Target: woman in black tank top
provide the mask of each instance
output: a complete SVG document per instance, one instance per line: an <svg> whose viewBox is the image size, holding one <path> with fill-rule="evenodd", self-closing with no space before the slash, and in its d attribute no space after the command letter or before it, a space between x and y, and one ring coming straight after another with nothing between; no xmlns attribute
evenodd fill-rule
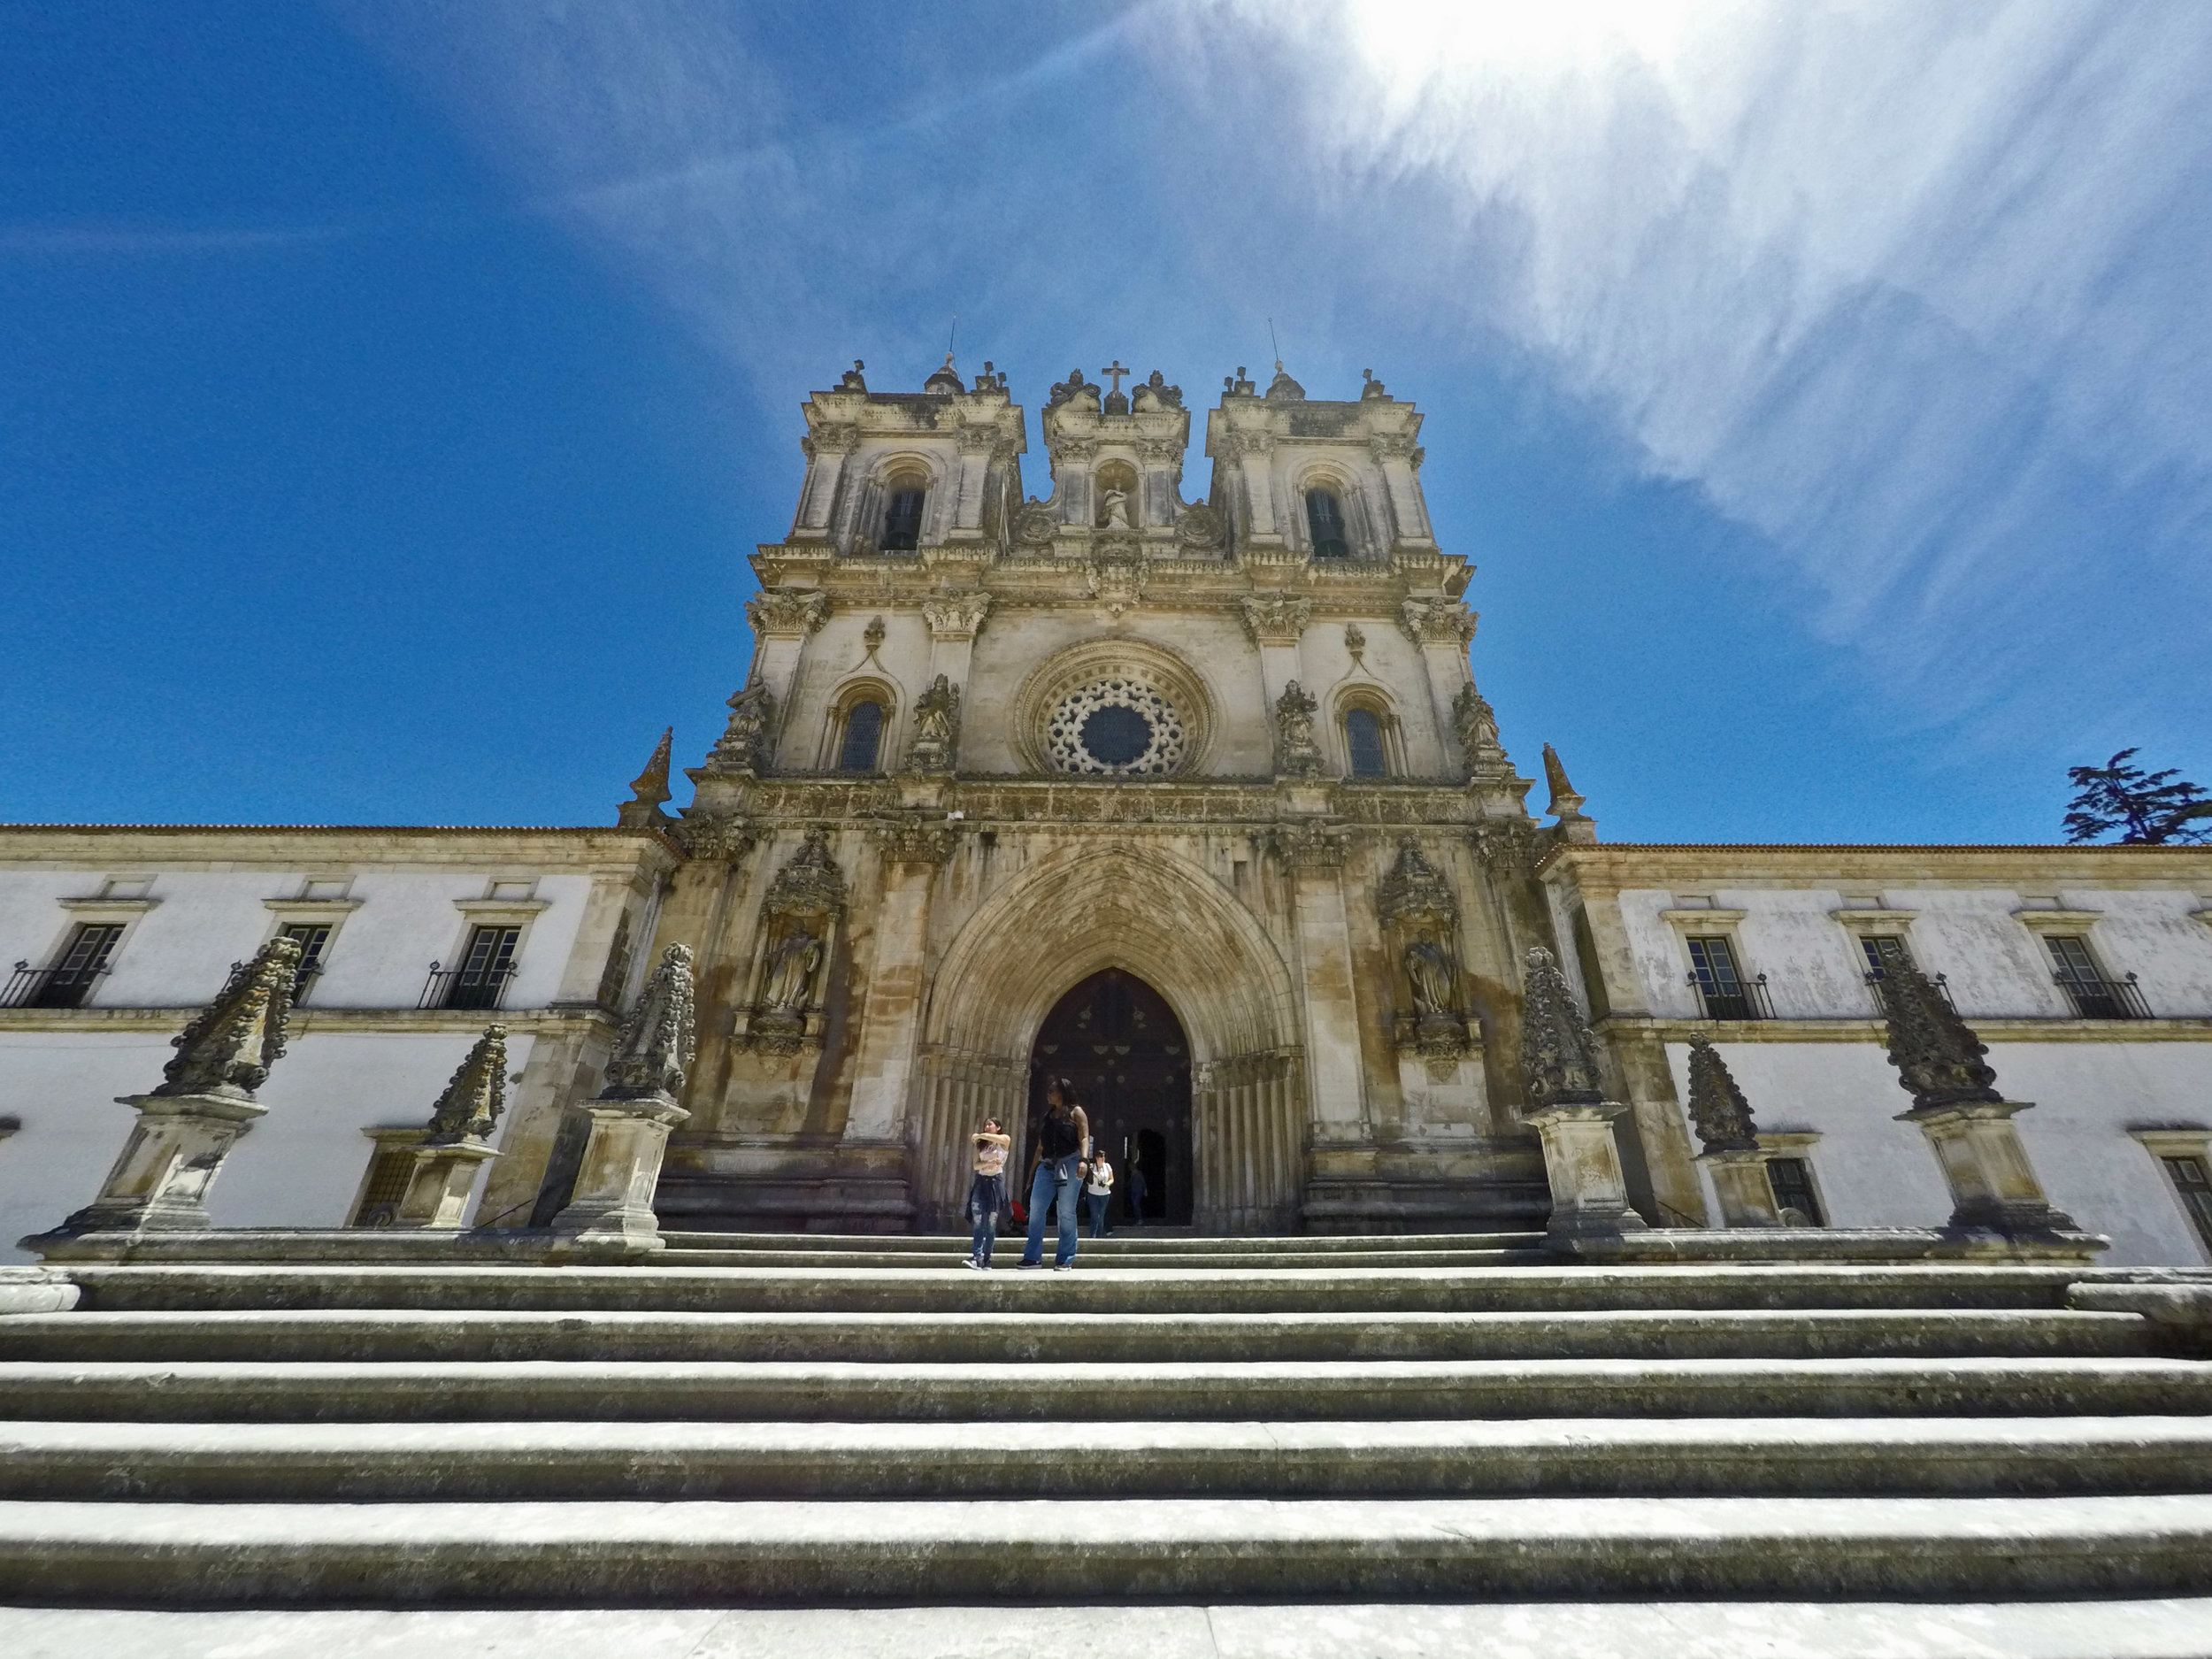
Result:
<svg viewBox="0 0 2212 1659"><path fill-rule="evenodd" d="M1038 1131L1028 1195L1028 1235L1020 1267L1041 1268L1048 1205L1056 1206L1059 1219L1054 1268L1062 1271L1071 1267L1078 1242L1077 1199L1089 1149L1089 1126L1069 1079L1058 1078L1047 1086L1047 1111Z"/></svg>

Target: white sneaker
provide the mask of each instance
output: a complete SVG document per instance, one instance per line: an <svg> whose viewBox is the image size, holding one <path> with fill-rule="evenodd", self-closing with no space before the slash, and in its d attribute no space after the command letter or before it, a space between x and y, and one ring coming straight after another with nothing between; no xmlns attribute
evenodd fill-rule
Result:
<svg viewBox="0 0 2212 1659"><path fill-rule="evenodd" d="M964 1262L964 1265L968 1268L979 1271L983 1271L984 1263L973 1257L970 1257Z"/></svg>
<svg viewBox="0 0 2212 1659"><path fill-rule="evenodd" d="M1072 1271L1073 1263L1057 1263L1054 1265L1053 1271L1058 1272Z"/></svg>

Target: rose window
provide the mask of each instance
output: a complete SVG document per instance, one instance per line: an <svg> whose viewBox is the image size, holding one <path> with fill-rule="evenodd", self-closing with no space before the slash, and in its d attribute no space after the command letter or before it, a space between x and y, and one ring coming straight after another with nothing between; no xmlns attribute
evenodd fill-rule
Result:
<svg viewBox="0 0 2212 1659"><path fill-rule="evenodd" d="M1063 697L1051 711L1047 721L1046 749L1054 768L1062 772L1107 776L1164 776L1177 771L1186 753L1187 737L1182 721L1172 703L1158 690L1137 675L1104 678Z"/></svg>

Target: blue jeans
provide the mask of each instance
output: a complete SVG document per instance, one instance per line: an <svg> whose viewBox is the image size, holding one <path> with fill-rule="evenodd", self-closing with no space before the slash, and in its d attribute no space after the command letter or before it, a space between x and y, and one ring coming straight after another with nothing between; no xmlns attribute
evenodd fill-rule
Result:
<svg viewBox="0 0 2212 1659"><path fill-rule="evenodd" d="M1061 1267L1071 1262L1076 1253L1079 1234L1076 1209L1079 1154L1073 1154L1049 1163L1041 1160L1033 1173L1028 1203L1028 1235L1022 1262L1032 1265L1041 1263L1048 1203L1057 1203L1058 1229L1055 1264Z"/></svg>
<svg viewBox="0 0 2212 1659"><path fill-rule="evenodd" d="M1090 1219L1090 1235L1094 1239L1103 1238L1106 1233L1106 1220L1110 1194L1087 1193L1085 1198Z"/></svg>
<svg viewBox="0 0 2212 1659"><path fill-rule="evenodd" d="M1003 1202L1004 1176L972 1174L968 1210L972 1227L972 1256L987 1266L990 1263L996 1236L999 1213Z"/></svg>

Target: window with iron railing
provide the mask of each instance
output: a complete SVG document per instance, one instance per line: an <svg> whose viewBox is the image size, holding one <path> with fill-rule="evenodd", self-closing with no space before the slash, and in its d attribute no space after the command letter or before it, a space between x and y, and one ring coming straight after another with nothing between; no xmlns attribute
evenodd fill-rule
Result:
<svg viewBox="0 0 2212 1659"><path fill-rule="evenodd" d="M1893 970L1901 967L1916 966L1905 940L1897 934L1882 933L1860 935L1860 942L1868 965L1864 979L1880 1010L1887 1014L1886 984ZM1928 980L1947 1007L1954 1007L1946 976L1938 974Z"/></svg>
<svg viewBox="0 0 2212 1659"><path fill-rule="evenodd" d="M1772 1018L1764 974L1747 981L1740 971L1731 940L1723 935L1694 935L1686 940L1693 965L1687 980L1698 992L1704 1017L1712 1019L1761 1019Z"/></svg>
<svg viewBox="0 0 2212 1659"><path fill-rule="evenodd" d="M110 971L112 956L125 929L121 923L79 923L52 964L35 969L26 961L18 961L0 1004L11 1007L46 1009L73 1009L83 1005L98 978Z"/></svg>
<svg viewBox="0 0 2212 1659"><path fill-rule="evenodd" d="M2108 977L2090 950L2086 938L2071 934L2046 934L2045 941L2055 967L2054 979L2068 996L2078 1017L2086 1019L2131 1019L2152 1017L2132 972L2119 980Z"/></svg>
<svg viewBox="0 0 2212 1659"><path fill-rule="evenodd" d="M317 923L285 924L280 930L280 936L295 941L301 947L293 987L293 1000L296 1004L303 1002L313 980L323 972L324 957L333 930L332 925Z"/></svg>
<svg viewBox="0 0 2212 1659"><path fill-rule="evenodd" d="M520 926L478 926L472 931L461 964L449 970L434 962L419 1007L464 1010L497 1009L515 972L514 961L521 930Z"/></svg>

